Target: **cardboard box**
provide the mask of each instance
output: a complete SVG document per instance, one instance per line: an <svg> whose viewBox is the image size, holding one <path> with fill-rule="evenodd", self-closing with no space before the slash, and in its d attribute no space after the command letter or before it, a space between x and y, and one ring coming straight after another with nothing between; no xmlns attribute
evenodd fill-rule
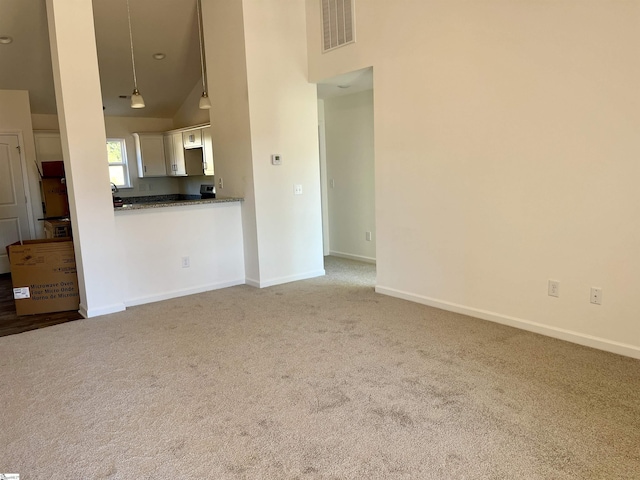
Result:
<svg viewBox="0 0 640 480"><path fill-rule="evenodd" d="M72 242L66 239L36 240L13 244L7 247L10 262L13 287L14 299L18 315L26 315L64 311L79 310L79 295L75 256Z"/></svg>
<svg viewBox="0 0 640 480"><path fill-rule="evenodd" d="M44 224L45 237L48 239L57 238L71 237L71 225L70 220L46 220Z"/></svg>
<svg viewBox="0 0 640 480"><path fill-rule="evenodd" d="M42 177L65 177L64 166L64 161L43 161L42 164Z"/></svg>
<svg viewBox="0 0 640 480"><path fill-rule="evenodd" d="M64 178L42 178L42 196L44 205L45 215L48 217L63 217L69 215L69 208L66 184L64 182Z"/></svg>

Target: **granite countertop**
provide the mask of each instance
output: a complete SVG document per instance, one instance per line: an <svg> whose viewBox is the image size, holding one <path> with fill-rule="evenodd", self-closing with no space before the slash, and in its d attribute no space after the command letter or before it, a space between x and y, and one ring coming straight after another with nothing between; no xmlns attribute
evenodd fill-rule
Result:
<svg viewBox="0 0 640 480"><path fill-rule="evenodd" d="M118 207L113 206L115 211L124 211L178 206L204 204L222 203L242 201L244 198L211 198L203 199L198 195L170 194L172 195L161 195L138 197L122 197L123 205Z"/></svg>

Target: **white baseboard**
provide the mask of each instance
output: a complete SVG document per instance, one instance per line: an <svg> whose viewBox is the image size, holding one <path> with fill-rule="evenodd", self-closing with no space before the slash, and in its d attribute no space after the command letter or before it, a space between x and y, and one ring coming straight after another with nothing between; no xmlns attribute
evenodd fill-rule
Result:
<svg viewBox="0 0 640 480"><path fill-rule="evenodd" d="M321 276L324 276L326 273L324 269L319 270L300 274L294 275L274 278L262 281L257 281L252 279L246 278L246 284L252 286L259 288L264 288L281 284L288 283L295 281L304 280Z"/></svg>
<svg viewBox="0 0 640 480"><path fill-rule="evenodd" d="M613 341L577 332L546 325L518 318L456 304L381 286L375 286L376 293L387 295L445 310L470 316L506 325L540 334L597 349L634 358L640 359L640 347Z"/></svg>
<svg viewBox="0 0 640 480"><path fill-rule="evenodd" d="M79 313L85 318L91 318L95 317L123 311L127 308L124 303L120 303L98 308L88 309L87 310L86 306L81 304L79 308Z"/></svg>
<svg viewBox="0 0 640 480"><path fill-rule="evenodd" d="M369 257L341 252L330 250L328 255L344 258L363 262L367 263L376 264L376 259L372 257Z"/></svg>
<svg viewBox="0 0 640 480"><path fill-rule="evenodd" d="M245 283L245 278L240 279L212 284L209 284L183 289L176 290L147 296L124 300L127 307L145 304L195 294L243 284Z"/></svg>

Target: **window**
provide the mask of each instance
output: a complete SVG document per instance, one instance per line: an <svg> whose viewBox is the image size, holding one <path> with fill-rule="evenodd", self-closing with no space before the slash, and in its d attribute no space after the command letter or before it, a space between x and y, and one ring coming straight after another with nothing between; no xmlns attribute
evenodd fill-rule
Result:
<svg viewBox="0 0 640 480"><path fill-rule="evenodd" d="M110 181L118 187L130 187L130 181L127 160L125 139L107 139L107 148L109 168Z"/></svg>

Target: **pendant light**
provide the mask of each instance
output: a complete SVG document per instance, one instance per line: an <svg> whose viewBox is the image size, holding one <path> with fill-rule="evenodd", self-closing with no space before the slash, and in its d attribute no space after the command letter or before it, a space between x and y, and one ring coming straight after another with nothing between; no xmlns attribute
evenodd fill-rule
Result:
<svg viewBox="0 0 640 480"><path fill-rule="evenodd" d="M201 63L202 82L203 88L203 92L201 97L199 101L199 109L210 109L212 105L207 92L206 73L206 69L204 59L204 49L203 42L202 21L200 0L196 0L198 22L199 40Z"/></svg>
<svg viewBox="0 0 640 480"><path fill-rule="evenodd" d="M137 109L146 107L145 106L144 100L139 91L137 85L137 79L135 67L134 51L133 47L132 32L130 12L129 1L130 0L126 0L130 43L131 55L132 67L133 71L134 89L131 98L131 108Z"/></svg>

